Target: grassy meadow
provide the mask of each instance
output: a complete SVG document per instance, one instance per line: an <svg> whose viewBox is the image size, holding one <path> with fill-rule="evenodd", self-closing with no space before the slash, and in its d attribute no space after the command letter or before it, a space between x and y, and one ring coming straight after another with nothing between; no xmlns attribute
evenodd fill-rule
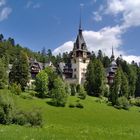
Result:
<svg viewBox="0 0 140 140"><path fill-rule="evenodd" d="M129 111L116 109L103 103L96 102L97 98L87 96L86 100L81 101L84 106L84 109L76 108L70 108L69 105L71 103L76 103L77 97L69 97L66 107L56 107L52 106L47 103L50 99L39 99L35 97L31 98L27 98L29 93L22 93L23 96L17 96L13 95L14 100L16 105L24 110L30 110L36 107L40 109L43 115L44 124L42 128L38 127L33 127L13 125L0 125L0 140L140 140L140 108L136 107L131 107ZM4 93L5 91L1 91Z"/></svg>

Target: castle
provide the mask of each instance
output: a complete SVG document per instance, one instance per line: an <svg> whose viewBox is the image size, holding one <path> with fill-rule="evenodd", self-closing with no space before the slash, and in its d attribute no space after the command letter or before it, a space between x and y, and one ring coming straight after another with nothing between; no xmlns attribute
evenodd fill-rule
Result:
<svg viewBox="0 0 140 140"><path fill-rule="evenodd" d="M70 55L70 60L71 60L70 64L66 64L62 62L59 65L59 67L62 73L63 77L64 80L68 83L82 84L84 83L86 79L85 75L87 71L87 67L90 61L90 52L89 52L85 41L82 33L82 29L80 25L77 37L72 50L69 55ZM117 68L117 64L116 63L113 48L112 46L112 50L111 61L110 65L106 70L106 76L108 84L111 85L113 82Z"/></svg>

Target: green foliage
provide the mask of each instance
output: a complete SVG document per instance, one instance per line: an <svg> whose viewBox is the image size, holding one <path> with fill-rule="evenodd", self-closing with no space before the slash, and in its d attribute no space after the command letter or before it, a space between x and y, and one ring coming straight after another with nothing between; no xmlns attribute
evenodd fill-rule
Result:
<svg viewBox="0 0 140 140"><path fill-rule="evenodd" d="M66 82L65 87L66 93L69 95L71 95L71 88L69 84L67 83Z"/></svg>
<svg viewBox="0 0 140 140"><path fill-rule="evenodd" d="M26 86L27 86L27 84L29 80L29 67L27 54L25 52L21 51L20 54L19 58L15 61L13 65L10 73L9 78L11 84L14 83L20 84L21 86L22 91L24 91Z"/></svg>
<svg viewBox="0 0 140 140"><path fill-rule="evenodd" d="M75 106L75 104L73 103L69 103L69 107L72 108L76 107Z"/></svg>
<svg viewBox="0 0 140 140"><path fill-rule="evenodd" d="M98 58L96 61L96 58L93 62L91 61L88 66L87 71L86 77L87 81L86 86L86 90L87 90L89 95L99 96L103 96L105 91L106 81L106 80L105 70L100 60Z"/></svg>
<svg viewBox="0 0 140 140"><path fill-rule="evenodd" d="M75 96L77 92L76 88L76 84L70 84L71 94L73 96Z"/></svg>
<svg viewBox="0 0 140 140"><path fill-rule="evenodd" d="M27 117L25 112L21 111L16 111L13 118L13 124L22 125L28 124L28 122Z"/></svg>
<svg viewBox="0 0 140 140"><path fill-rule="evenodd" d="M137 75L135 67L131 65L129 65L128 73L129 87L129 96L134 96L136 88L136 85Z"/></svg>
<svg viewBox="0 0 140 140"><path fill-rule="evenodd" d="M136 85L136 89L135 93L136 97L139 96L140 96L140 69L139 67L137 74L137 80Z"/></svg>
<svg viewBox="0 0 140 140"><path fill-rule="evenodd" d="M140 97L137 97L135 100L134 106L135 105L140 107Z"/></svg>
<svg viewBox="0 0 140 140"><path fill-rule="evenodd" d="M77 102L76 105L77 108L84 108L83 104L79 102Z"/></svg>
<svg viewBox="0 0 140 140"><path fill-rule="evenodd" d="M46 72L45 71L41 71L41 72L37 74L35 84L36 88L35 86L35 91L37 92L39 97L42 98L46 97L48 93L48 76Z"/></svg>
<svg viewBox="0 0 140 140"><path fill-rule="evenodd" d="M51 67L46 67L44 70L45 72L48 76L48 90L51 97L51 90L53 89L54 85L54 81L57 77L56 71Z"/></svg>
<svg viewBox="0 0 140 140"><path fill-rule="evenodd" d="M116 75L115 76L114 81L110 88L110 95L109 100L113 103L111 104L115 105L119 96L121 87L121 73L120 69L117 69Z"/></svg>
<svg viewBox="0 0 140 140"><path fill-rule="evenodd" d="M8 80L7 81L7 76L5 64L3 62L1 58L0 60L0 89L4 89L6 85Z"/></svg>
<svg viewBox="0 0 140 140"><path fill-rule="evenodd" d="M28 112L20 111L16 111L13 118L13 122L14 124L23 125L38 126L42 126L43 125L43 121L41 113L39 109L33 109L33 110Z"/></svg>
<svg viewBox="0 0 140 140"><path fill-rule="evenodd" d="M20 95L22 91L21 88L20 84L12 83L14 84L11 84L9 88L11 92L17 95Z"/></svg>
<svg viewBox="0 0 140 140"><path fill-rule="evenodd" d="M11 96L5 93L1 93L0 91L0 123L3 124L11 124L12 122L13 117L14 113L14 104L13 100Z"/></svg>
<svg viewBox="0 0 140 140"><path fill-rule="evenodd" d="M77 92L78 92L78 97L81 99L85 99L87 94L83 86L81 85L79 85L79 88Z"/></svg>
<svg viewBox="0 0 140 140"><path fill-rule="evenodd" d="M33 110L29 112L26 114L28 123L32 124L30 125L33 126L42 126L43 125L43 121L41 113L39 109L33 109Z"/></svg>
<svg viewBox="0 0 140 140"><path fill-rule="evenodd" d="M54 88L52 90L52 94L51 92L52 97L52 101L53 105L58 106L65 106L65 105L67 101L68 94L67 94L65 89L65 85L61 78L58 77L58 78L54 80Z"/></svg>
<svg viewBox="0 0 140 140"><path fill-rule="evenodd" d="M123 97L119 97L117 100L117 102L115 106L116 108L121 109L129 110L129 106L130 107L128 99L126 97L122 96Z"/></svg>
<svg viewBox="0 0 140 140"><path fill-rule="evenodd" d="M120 88L121 91L120 92L121 96L125 96L127 99L129 91L129 86L128 82L127 75L122 72L124 71L121 71L121 90Z"/></svg>

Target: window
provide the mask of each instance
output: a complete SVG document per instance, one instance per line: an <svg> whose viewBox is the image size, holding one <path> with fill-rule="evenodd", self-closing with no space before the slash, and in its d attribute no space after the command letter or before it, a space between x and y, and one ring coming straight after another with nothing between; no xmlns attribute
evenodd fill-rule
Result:
<svg viewBox="0 0 140 140"><path fill-rule="evenodd" d="M74 70L76 73L76 68Z"/></svg>

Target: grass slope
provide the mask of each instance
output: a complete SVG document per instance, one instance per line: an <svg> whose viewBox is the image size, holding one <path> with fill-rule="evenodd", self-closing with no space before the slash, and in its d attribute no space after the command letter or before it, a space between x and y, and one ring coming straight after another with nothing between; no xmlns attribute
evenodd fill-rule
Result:
<svg viewBox="0 0 140 140"><path fill-rule="evenodd" d="M3 140L111 140L140 140L140 115L139 108L133 107L128 111L122 110L118 110L114 108L103 103L99 103L95 102L96 98L92 97L88 97L82 101L84 107L83 109L75 108L69 108L68 105L65 107L55 107L51 106L46 103L47 100L43 100L35 98L31 99L24 99L19 96L14 97L16 103L18 107L26 110L30 110L31 108L36 107L40 108L43 114L44 124L43 128L34 128L22 126L13 125L5 126L0 124L0 139ZM77 101L75 97L70 97L68 103Z"/></svg>

